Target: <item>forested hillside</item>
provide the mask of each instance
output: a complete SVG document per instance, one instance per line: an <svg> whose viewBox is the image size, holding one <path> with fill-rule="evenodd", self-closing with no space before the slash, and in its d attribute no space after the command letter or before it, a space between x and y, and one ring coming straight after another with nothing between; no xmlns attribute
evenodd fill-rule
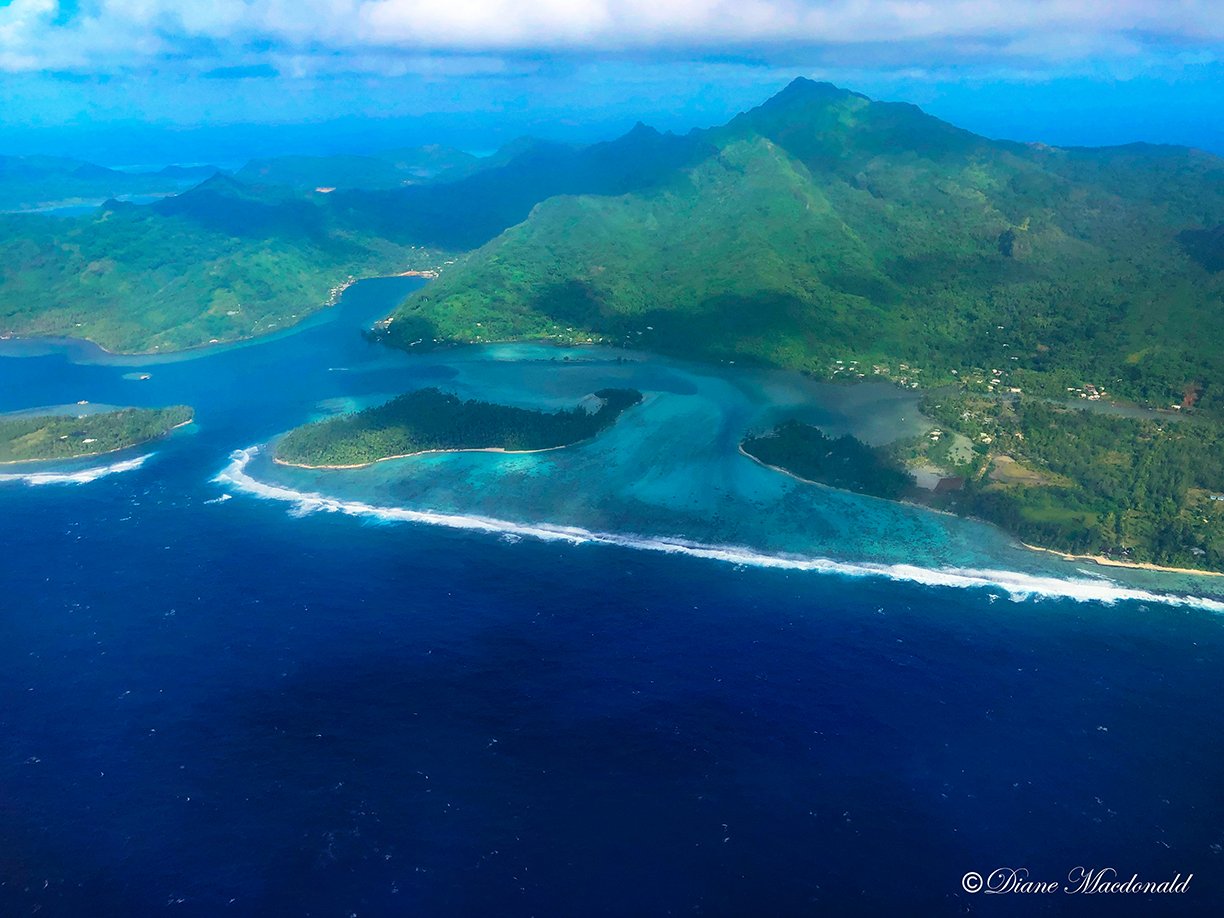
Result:
<svg viewBox="0 0 1224 918"><path fill-rule="evenodd" d="M1126 397L1161 405L1180 400L1188 385L1199 387L1198 409L1220 412L1224 367L1224 272L1220 272L1220 227L1224 222L1224 161L1190 149L1141 146L1094 150L1067 150L990 141L948 125L908 105L878 103L826 84L798 80L775 98L719 128L678 138L698 161L684 162L637 191L555 197L409 301L392 324L392 340L536 338L621 343L706 359L753 361L827 374L855 359L864 373L946 382L974 371L997 384L1051 392L1090 383Z"/></svg>
<svg viewBox="0 0 1224 918"><path fill-rule="evenodd" d="M350 278L438 268L454 254L481 245L527 217L538 202L560 193L620 194L651 187L700 154L700 144L641 128L615 141L584 147L529 141L518 142L477 168L461 156L451 156L453 178L387 188L363 188L351 158L287 158L244 170L246 177L271 181L256 183L220 174L185 192L145 208L113 202L96 212L67 219L32 214L0 215L0 334L78 336L118 351L171 350L237 339L281 329L327 304ZM423 156L400 150L367 159L380 164L369 183L446 162L443 150ZM311 182L348 172L347 188L318 192Z"/></svg>

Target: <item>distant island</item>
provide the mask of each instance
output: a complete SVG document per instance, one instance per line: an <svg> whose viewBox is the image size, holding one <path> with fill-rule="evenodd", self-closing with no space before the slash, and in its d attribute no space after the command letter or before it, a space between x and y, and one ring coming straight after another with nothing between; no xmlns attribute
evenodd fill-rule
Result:
<svg viewBox="0 0 1224 918"><path fill-rule="evenodd" d="M568 446L592 437L612 424L625 410L641 402L641 392L627 389L603 389L592 394L595 404L551 412L519 408L476 400L464 400L433 387L401 395L388 403L351 414L314 422L290 431L275 446L275 458L278 463L311 468L355 468L384 460L433 451L483 450L513 452L532 452Z"/></svg>
<svg viewBox="0 0 1224 918"><path fill-rule="evenodd" d="M129 408L86 414L28 414L0 416L0 464L72 459L108 453L138 445L165 435L172 430L193 421L193 412L190 407L179 405L159 409Z"/></svg>

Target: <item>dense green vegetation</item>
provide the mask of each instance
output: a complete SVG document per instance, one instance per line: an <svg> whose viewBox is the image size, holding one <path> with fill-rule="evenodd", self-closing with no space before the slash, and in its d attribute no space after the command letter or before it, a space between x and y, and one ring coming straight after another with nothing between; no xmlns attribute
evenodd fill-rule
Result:
<svg viewBox="0 0 1224 918"><path fill-rule="evenodd" d="M581 405L569 410L545 412L458 398L433 387L405 394L385 404L351 414L314 422L289 432L275 446L278 461L307 466L354 466L430 450L499 449L510 451L542 450L569 445L590 438L612 424L623 411L641 401L641 393L634 390L606 389L593 393L602 402L591 412Z"/></svg>
<svg viewBox="0 0 1224 918"><path fill-rule="evenodd" d="M453 181L440 181L392 190L339 190L325 197L338 218L384 238L458 251L474 249L528 218L537 204L560 195L619 195L653 188L670 179L676 170L692 164L709 153L709 145L694 135L687 137L666 136L641 125L617 140L576 148L555 142L525 141L515 143L471 174Z"/></svg>
<svg viewBox="0 0 1224 918"><path fill-rule="evenodd" d="M581 148L524 140L471 167L459 163L430 182L391 188L350 187L323 194L293 182L318 177L301 173L287 185L247 183L221 174L180 195L147 207L112 203L97 213L71 219L21 215L0 216L0 333L89 337L109 349L125 351L171 350L246 337L279 329L326 305L349 278L439 267L450 260L447 253L477 247L526 217L537 203L554 194L588 192L613 195L648 186L693 155L692 143L641 129L612 142ZM427 169L430 165L402 150L383 154L394 170ZM335 168L352 167L349 180L361 184L361 165L344 160ZM303 168L333 168L324 161Z"/></svg>
<svg viewBox="0 0 1224 918"><path fill-rule="evenodd" d="M706 360L764 363L842 379L886 378L910 387L950 386L996 405L1021 394L1015 440L999 460L968 413L939 416L945 433L922 445L928 460L969 476L967 491L937 499L1001 523L1021 536L1051 547L1168 563L1218 566L1219 505L1202 494L1223 487L1210 454L1224 436L1224 160L1194 150L1143 145L1101 149L1065 149L991 141L929 117L913 106L881 103L827 85L798 80L773 99L717 128L655 142L686 150L675 165L625 193L604 190L553 197L403 304L385 332L392 343L532 339L624 345ZM1048 400L1087 396L1166 408L1176 404L1193 420L1186 425L1094 415L1037 416ZM801 477L827 480L820 464L798 473L795 463L829 448L793 429L753 442Z"/></svg>
<svg viewBox="0 0 1224 918"><path fill-rule="evenodd" d="M913 486L913 480L897 464L893 456L884 450L873 448L849 435L831 439L815 427L793 420L779 424L770 434L745 437L740 448L750 456L767 465L781 469L808 481L881 497L897 499Z"/></svg>
<svg viewBox="0 0 1224 918"><path fill-rule="evenodd" d="M626 194L608 190L552 198L406 302L390 329L391 341L529 339L620 343L697 358L760 362L828 375L838 359L894 377L950 382L956 373L1001 371L1000 383L1051 394L1091 382L1138 401L1164 405L1180 400L1187 385L1201 384L1200 411L1224 411L1224 273L1214 269L1224 211L1224 161L1194 150L1139 145L1092 151L990 141L948 125L911 106L877 102L827 85L798 80L774 99L719 128L653 142L656 149L684 150L677 163Z"/></svg>
<svg viewBox="0 0 1224 918"><path fill-rule="evenodd" d="M1217 423L1192 416L1123 417L1031 398L1002 399L960 394L945 394L928 399L927 412L970 434L976 446L971 458L957 470L969 477L965 492L956 498L957 510L996 522L1030 543L1075 553L1099 554L1122 560L1224 570L1224 499L1224 477L1224 434Z"/></svg>
<svg viewBox="0 0 1224 918"><path fill-rule="evenodd" d="M126 408L112 411L79 415L65 414L0 416L0 463L65 459L94 455L126 448L157 438L192 419L192 409L186 406L173 406L159 409Z"/></svg>
<svg viewBox="0 0 1224 918"><path fill-rule="evenodd" d="M93 215L59 220L35 215L0 215L0 334L84 336L114 351L172 350L247 337L285 327L334 300L340 287L351 277L435 266L442 256L435 251L392 243L354 231L339 223L311 199L286 193L258 192L219 175L187 193L150 206L112 204Z"/></svg>
<svg viewBox="0 0 1224 918"><path fill-rule="evenodd" d="M768 435L746 437L741 448L753 458L807 480L882 497L908 499L996 523L1029 544L1076 554L1098 555L1122 561L1224 571L1224 434L1217 424L1189 417L1129 417L1032 398L1005 398L946 392L927 398L923 411L941 420L941 436L874 449L850 437L829 438L813 427L790 420ZM905 463L933 462L964 478L964 489L932 492L916 488ZM971 434L970 447L962 451L950 448L952 428Z"/></svg>

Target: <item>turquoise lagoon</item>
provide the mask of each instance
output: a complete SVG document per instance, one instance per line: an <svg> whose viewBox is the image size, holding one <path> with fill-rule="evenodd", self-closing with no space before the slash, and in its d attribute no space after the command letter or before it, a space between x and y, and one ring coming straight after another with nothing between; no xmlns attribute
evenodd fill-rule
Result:
<svg viewBox="0 0 1224 918"><path fill-rule="evenodd" d="M190 404L197 408L195 429L157 445L161 472L192 490L210 481L235 494L284 501L294 511L340 511L370 519L481 529L500 536L620 544L648 550L686 552L738 564L788 567L841 576L872 576L992 590L1008 597L1055 595L1084 599L1160 599L1222 609L1223 579L1105 567L1033 552L993 526L921 508L804 483L759 465L737 451L743 435L792 417L878 445L922 432L931 425L919 412L917 393L884 383L831 384L784 371L692 364L632 351L523 344L458 347L416 354L388 350L359 335L421 281L392 277L358 283L347 290L340 304L274 336L193 352L164 355L115 356L79 340L0 341L0 355L29 358L1 361L10 385L0 410L21 410L34 392L41 403ZM425 455L383 462L359 470L306 470L276 465L268 447L284 431L313 418L385 400L405 390L433 384L461 395L528 407L566 408L599 388L615 386L641 389L645 400L597 438L563 450L534 454L460 453ZM5 470L0 481L78 482L143 467L147 448L140 455L109 457L107 462Z"/></svg>

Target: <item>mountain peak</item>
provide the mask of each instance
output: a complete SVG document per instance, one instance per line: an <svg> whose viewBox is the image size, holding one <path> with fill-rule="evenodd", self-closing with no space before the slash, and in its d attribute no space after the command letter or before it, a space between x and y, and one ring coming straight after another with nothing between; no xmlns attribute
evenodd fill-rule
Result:
<svg viewBox="0 0 1224 918"><path fill-rule="evenodd" d="M817 81L804 77L797 77L780 91L766 101L761 107L770 107L797 104L825 104L853 99L868 99L865 96L823 81Z"/></svg>
<svg viewBox="0 0 1224 918"><path fill-rule="evenodd" d="M232 176L222 172L216 172L188 190L185 194L189 194L193 192L205 192L227 194L244 194L249 191L249 187Z"/></svg>
<svg viewBox="0 0 1224 918"><path fill-rule="evenodd" d="M804 127L811 129L818 124L824 129L843 127L846 115L855 110L870 108L875 105L868 97L846 90L827 82L820 82L799 76L758 106L739 115L725 127L733 129L746 127L766 134L779 129Z"/></svg>
<svg viewBox="0 0 1224 918"><path fill-rule="evenodd" d="M984 141L969 132L962 130L925 113L916 106L905 103L875 101L864 95L837 86L800 77L759 106L736 117L726 127L733 136L749 132L766 137L812 168L845 168L854 163L856 169L873 156L903 150L929 157L962 155Z"/></svg>

